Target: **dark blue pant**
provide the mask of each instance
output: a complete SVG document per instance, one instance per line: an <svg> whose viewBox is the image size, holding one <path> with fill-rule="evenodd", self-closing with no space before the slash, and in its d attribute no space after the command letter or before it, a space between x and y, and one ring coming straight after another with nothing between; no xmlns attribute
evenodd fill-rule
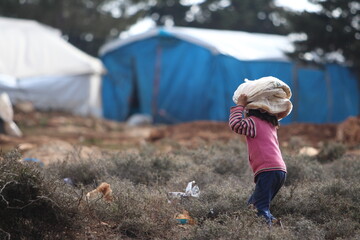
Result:
<svg viewBox="0 0 360 240"><path fill-rule="evenodd" d="M275 196L283 185L285 181L286 177L286 173L282 171L269 171L267 172L263 172L256 176L255 180L256 184L255 190L249 199L247 204L253 204L257 208L259 216L264 216L267 222L267 223L271 224L271 222L274 218L270 211L270 203Z"/></svg>

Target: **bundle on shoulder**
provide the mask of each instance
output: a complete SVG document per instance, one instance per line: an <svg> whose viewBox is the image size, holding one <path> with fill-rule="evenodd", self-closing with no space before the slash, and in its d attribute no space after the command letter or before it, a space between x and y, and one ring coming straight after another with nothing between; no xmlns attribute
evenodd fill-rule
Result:
<svg viewBox="0 0 360 240"><path fill-rule="evenodd" d="M261 109L267 112L276 116L280 120L290 114L292 110L293 106L290 100L292 95L290 87L287 84L275 77L267 76L256 80L252 80L244 79L245 82L239 85L239 86L234 93L233 98L234 103L237 103L238 98L242 94L246 94L248 97L248 103L246 107L248 109Z"/></svg>

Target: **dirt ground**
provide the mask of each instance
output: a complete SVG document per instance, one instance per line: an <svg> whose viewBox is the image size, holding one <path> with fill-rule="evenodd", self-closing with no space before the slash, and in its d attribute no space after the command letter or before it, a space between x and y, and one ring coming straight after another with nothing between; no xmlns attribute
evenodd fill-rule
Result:
<svg viewBox="0 0 360 240"><path fill-rule="evenodd" d="M29 113L15 112L14 120L23 132L23 137L19 138L0 134L0 145L3 152L18 147L22 152L24 157L39 159L46 164L52 161L64 159L68 153L75 150L79 156L88 156L100 154L104 151L134 151L147 143L151 143L158 147L161 151L166 152L182 146L189 147L197 147L202 144L217 141L225 142L234 139L244 141L243 137L230 131L227 122L199 121L174 125L162 125L134 127L122 123L101 119L87 118L56 112L38 112L34 111ZM339 141L351 147L360 145L360 117L352 117L340 124L313 124L299 123L280 126L278 132L280 145L285 148L301 146L318 147L322 143L328 141Z"/></svg>

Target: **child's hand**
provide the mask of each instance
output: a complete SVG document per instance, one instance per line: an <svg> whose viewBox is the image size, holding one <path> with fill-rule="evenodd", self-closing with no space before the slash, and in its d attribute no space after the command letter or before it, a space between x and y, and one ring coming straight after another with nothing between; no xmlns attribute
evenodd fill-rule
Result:
<svg viewBox="0 0 360 240"><path fill-rule="evenodd" d="M240 105L244 106L244 108L247 104L247 98L248 98L246 94L241 94L238 99L237 104Z"/></svg>

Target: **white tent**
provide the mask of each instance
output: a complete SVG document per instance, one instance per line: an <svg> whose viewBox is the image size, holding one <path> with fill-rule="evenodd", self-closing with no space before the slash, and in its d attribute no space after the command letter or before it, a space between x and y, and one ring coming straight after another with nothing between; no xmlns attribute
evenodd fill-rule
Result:
<svg viewBox="0 0 360 240"><path fill-rule="evenodd" d="M31 20L24 20L0 17L0 92L7 92L13 104L19 101L31 101L36 108L43 110L61 110L81 115L101 116L101 97L100 92L101 76L104 71L101 61L84 53L61 38L61 33L57 30Z"/></svg>

